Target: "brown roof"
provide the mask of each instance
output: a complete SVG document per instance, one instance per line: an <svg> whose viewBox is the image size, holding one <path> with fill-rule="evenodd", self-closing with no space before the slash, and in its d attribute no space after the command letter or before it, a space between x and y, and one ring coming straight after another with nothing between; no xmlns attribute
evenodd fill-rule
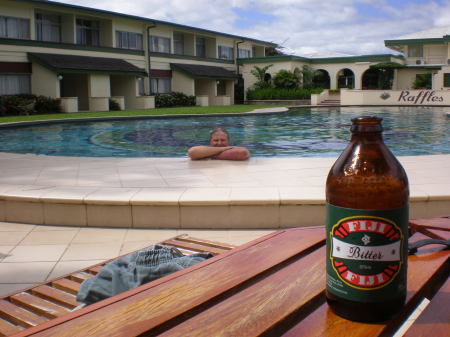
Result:
<svg viewBox="0 0 450 337"><path fill-rule="evenodd" d="M194 78L204 78L223 79L221 78L228 79L237 79L238 75L231 71L221 67L189 64L171 63L171 69L179 70Z"/></svg>
<svg viewBox="0 0 450 337"><path fill-rule="evenodd" d="M126 61L121 59L83 56L39 53L28 53L29 59L38 63L57 72L64 73L72 72L85 73L97 72L104 73L134 74L140 76L148 76L144 69L137 67Z"/></svg>

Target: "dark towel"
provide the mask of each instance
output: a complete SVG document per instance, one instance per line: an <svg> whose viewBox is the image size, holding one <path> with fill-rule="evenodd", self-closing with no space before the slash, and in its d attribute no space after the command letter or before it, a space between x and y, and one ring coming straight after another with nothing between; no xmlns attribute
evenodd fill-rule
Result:
<svg viewBox="0 0 450 337"><path fill-rule="evenodd" d="M82 302L88 305L123 292L172 273L186 268L211 257L211 253L198 253L193 255L185 256L177 249L158 245L154 245L150 247L140 250L106 264L95 277L86 280L81 284L79 292L77 295L77 301Z"/></svg>

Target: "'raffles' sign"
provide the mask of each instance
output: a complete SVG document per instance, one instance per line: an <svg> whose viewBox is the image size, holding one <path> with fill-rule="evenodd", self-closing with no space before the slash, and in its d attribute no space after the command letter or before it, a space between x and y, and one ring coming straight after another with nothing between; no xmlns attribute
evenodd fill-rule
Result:
<svg viewBox="0 0 450 337"><path fill-rule="evenodd" d="M407 102L413 104L425 104L430 103L443 102L444 98L441 96L436 95L435 91L431 90L427 90L415 91L411 92L407 90L402 90L398 98L399 103L400 102Z"/></svg>

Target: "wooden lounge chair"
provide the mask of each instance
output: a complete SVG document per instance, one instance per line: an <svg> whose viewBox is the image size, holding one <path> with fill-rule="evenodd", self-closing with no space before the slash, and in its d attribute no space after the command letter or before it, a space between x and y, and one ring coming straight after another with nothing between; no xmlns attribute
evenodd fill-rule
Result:
<svg viewBox="0 0 450 337"><path fill-rule="evenodd" d="M8 336L29 328L46 322L69 313L82 303L76 302L76 296L83 281L96 275L104 265L115 259L112 259L86 268L31 287L0 298L0 336ZM191 237L187 235L182 235L166 240L160 243L167 246L177 247L183 254L187 255L200 252L207 252L216 255L234 248L232 245Z"/></svg>

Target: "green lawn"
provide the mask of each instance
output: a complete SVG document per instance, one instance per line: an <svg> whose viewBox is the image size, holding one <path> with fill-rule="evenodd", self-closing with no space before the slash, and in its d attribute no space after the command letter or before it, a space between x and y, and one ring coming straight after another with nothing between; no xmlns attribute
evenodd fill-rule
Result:
<svg viewBox="0 0 450 337"><path fill-rule="evenodd" d="M229 113L240 113L252 111L252 110L261 108L278 107L275 105L233 105L231 106L189 107L162 108L142 110L109 111L107 112L92 112L70 113L51 114L22 116L14 116L0 117L0 123L27 121L48 120L79 118L109 117L126 116L139 116L162 115L189 114L206 114Z"/></svg>

